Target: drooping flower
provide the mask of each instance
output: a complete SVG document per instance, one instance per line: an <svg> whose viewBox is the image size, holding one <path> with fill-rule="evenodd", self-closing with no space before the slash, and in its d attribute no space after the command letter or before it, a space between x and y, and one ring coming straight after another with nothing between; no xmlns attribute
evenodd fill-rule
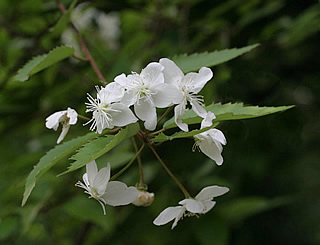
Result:
<svg viewBox="0 0 320 245"><path fill-rule="evenodd" d="M207 114L206 110L203 107L203 96L199 95L198 94L207 82L212 78L213 74L210 68L204 67L201 68L198 73L191 72L185 75L183 73L179 67L175 63L169 59L164 58L159 61L164 67L163 73L165 82L174 86L183 94L183 98L175 108L175 122L180 129L187 132L188 130L188 125L182 122L181 116L183 115L186 110L187 105L188 101L191 105L194 112L200 117L205 118Z"/></svg>
<svg viewBox="0 0 320 245"><path fill-rule="evenodd" d="M50 129L54 129L55 131L58 129L60 122L62 125L62 130L57 142L58 145L64 138L68 132L70 127L70 125L75 125L77 121L78 117L78 115L76 111L68 106L67 110L56 112L48 117L46 119L46 127Z"/></svg>
<svg viewBox="0 0 320 245"><path fill-rule="evenodd" d="M152 223L159 226L165 224L173 220L175 220L171 228L172 229L177 225L178 221L184 217L189 216L193 216L199 214L204 214L211 210L217 202L213 201L214 197L220 196L228 192L229 188L225 187L215 186L210 186L203 188L200 192L194 199L190 198L185 199L179 202L180 206L173 207L169 207L162 211L159 215Z"/></svg>
<svg viewBox="0 0 320 245"><path fill-rule="evenodd" d="M215 161L217 165L222 165L223 161L222 155L221 154L223 149L222 145L226 145L226 139L222 131L214 128L201 133L194 136L195 140L195 146L198 146L203 153L211 159ZM208 112L208 114L206 118L202 121L201 125L201 129L212 126L212 121L215 117L213 113L212 112Z"/></svg>
<svg viewBox="0 0 320 245"><path fill-rule="evenodd" d="M106 214L105 205L115 206L126 205L130 204L137 199L139 193L137 189L133 186L129 187L125 184L121 182L117 181L110 181L110 166L109 162L106 168L101 168L98 172L97 166L95 160L86 165L86 172L83 176L84 183L78 181L75 185L78 187L85 189L85 193L90 194L89 198L93 198L99 202L103 209L104 215Z"/></svg>
<svg viewBox="0 0 320 245"><path fill-rule="evenodd" d="M134 123L138 120L134 115L127 105L120 102L124 94L124 89L118 84L113 82L109 84L105 87L101 87L101 90L97 85L97 97L95 100L89 93L88 96L89 103L84 103L88 106L86 112L92 112L93 114L92 118L87 124L92 122L92 125L90 126L90 130L96 130L100 135L105 128L111 129L115 126L121 127L129 124Z"/></svg>
<svg viewBox="0 0 320 245"><path fill-rule="evenodd" d="M121 85L126 91L121 101L123 103L129 105L134 105L134 110L136 114L141 120L145 121L144 125L146 129L153 130L156 128L157 120L156 108L164 108L174 104L180 103L182 96L180 92L173 86L164 82L164 79L162 71L164 69L162 65L153 62L147 65L147 67L142 70L140 74L134 73L130 75L121 74L115 78L115 82Z"/></svg>

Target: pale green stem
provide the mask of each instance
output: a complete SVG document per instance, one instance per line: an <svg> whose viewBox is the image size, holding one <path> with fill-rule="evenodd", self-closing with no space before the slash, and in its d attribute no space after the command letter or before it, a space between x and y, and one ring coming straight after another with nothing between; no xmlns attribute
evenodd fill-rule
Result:
<svg viewBox="0 0 320 245"><path fill-rule="evenodd" d="M158 160L166 171L178 186L184 194L186 198L190 198L191 196L185 188L180 182L174 175L162 160L152 145L149 143L148 145Z"/></svg>
<svg viewBox="0 0 320 245"><path fill-rule="evenodd" d="M142 162L140 156L141 155L137 155L137 159L139 167L140 177L140 186L143 186L144 184L144 175L143 171ZM138 149L136 141L134 137L132 137L132 141L136 152L138 152Z"/></svg>
<svg viewBox="0 0 320 245"><path fill-rule="evenodd" d="M78 113L78 117L85 120L89 121L90 119L90 118L83 116L79 114Z"/></svg>
<svg viewBox="0 0 320 245"><path fill-rule="evenodd" d="M124 167L118 172L110 178L110 181L114 180L120 176L121 174L127 170L138 156L139 156L143 149L145 145L145 143L143 143L143 144L139 150L136 154L134 158Z"/></svg>
<svg viewBox="0 0 320 245"><path fill-rule="evenodd" d="M159 130L149 134L147 134L153 136L158 134L167 130L166 128L163 128Z"/></svg>
<svg viewBox="0 0 320 245"><path fill-rule="evenodd" d="M163 114L157 122L157 124L172 110L173 106L172 106L168 108Z"/></svg>

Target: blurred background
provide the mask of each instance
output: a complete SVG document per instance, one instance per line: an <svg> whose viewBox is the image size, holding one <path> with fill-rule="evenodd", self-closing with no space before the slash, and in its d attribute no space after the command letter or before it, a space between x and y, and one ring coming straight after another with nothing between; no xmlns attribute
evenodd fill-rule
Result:
<svg viewBox="0 0 320 245"><path fill-rule="evenodd" d="M34 56L45 53L57 46L66 44L71 45L77 50L77 55L83 56L74 32L68 28L57 35L49 32L61 16L55 1L35 0L0 0L0 7L0 187L0 244L233 244L320 244L320 137L320 106L319 102L320 88L320 45L320 1L310 0L246 0L163 0L79 1L72 15L72 20L82 34L91 52L107 81L112 81L115 76L121 73L138 72L150 62L178 54L211 51L260 43L259 47L249 53L227 63L212 68L216 77L201 90L208 104L215 102L242 102L246 104L264 106L297 105L288 111L256 119L226 122L218 126L224 133L228 142L223 151L224 163L220 168L201 153L191 153L193 140L178 140L158 146L159 155L194 196L205 186L217 184L230 187L231 191L227 195L217 198L217 205L213 210L199 218L193 217L183 219L173 231L170 225L157 227L152 224L153 219L166 207L176 205L184 196L148 150L143 152L142 158L149 191L155 193L155 202L148 208L131 206L114 208L107 207L107 215L103 216L100 205L74 186L83 174L84 169L56 178L71 162L65 158L39 180L25 207L20 207L26 178L33 167L46 152L54 147L59 133L44 128L45 118L56 111L65 110L69 105L85 116L86 92L94 94L94 86L100 83L88 62L67 59L40 73L23 83L11 80L17 70ZM100 165L111 158L113 174L133 156L134 150L128 140L109 156L99 159ZM122 178L129 186L138 182L138 170L135 164ZM88 133L88 127L82 127L81 122L72 127L65 140ZM72 1L64 0L64 5L68 7Z"/></svg>

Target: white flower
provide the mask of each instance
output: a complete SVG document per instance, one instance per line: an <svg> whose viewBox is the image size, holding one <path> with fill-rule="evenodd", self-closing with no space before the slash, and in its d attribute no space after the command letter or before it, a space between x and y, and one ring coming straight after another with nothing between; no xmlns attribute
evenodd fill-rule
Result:
<svg viewBox="0 0 320 245"><path fill-rule="evenodd" d="M164 79L162 71L164 69L162 65L153 62L147 65L147 67L142 70L140 74L134 73L126 77L124 73L115 78L115 82L119 84L125 88L126 92L121 102L122 102L128 105L134 105L134 110L136 114L141 120L145 121L144 125L146 129L150 130L154 130L156 128L157 120L156 108L164 108L174 104L180 103L182 96L180 92L174 87L166 83L164 83Z"/></svg>
<svg viewBox="0 0 320 245"><path fill-rule="evenodd" d="M221 131L217 129L210 129L206 131L201 133L194 136L195 140L196 140L195 145L199 147L202 152L210 158L215 161L217 165L221 165L223 163L223 159L221 155L221 153L223 149L222 145L226 145L226 139L222 131ZM209 111L207 117L203 120L201 125L201 129L208 127L212 125L212 121L215 117L213 113Z"/></svg>
<svg viewBox="0 0 320 245"><path fill-rule="evenodd" d="M76 186L85 189L85 193L89 194L91 196L88 198L93 198L97 200L101 205L103 209L104 214L106 214L105 207L106 204L113 206L127 205L136 200L139 194L138 190L134 187L127 187L127 185L121 182L117 181L109 181L110 177L110 166L109 162L106 168L101 168L98 172L97 166L95 160L86 165L86 172L83 176L84 184L80 181L76 182Z"/></svg>
<svg viewBox="0 0 320 245"><path fill-rule="evenodd" d="M86 112L93 112L92 118L88 123L93 122L89 130L95 130L95 128L100 135L105 128L111 129L115 126L121 127L129 124L134 123L138 120L134 115L127 105L120 102L124 94L124 89L118 84L113 82L104 87L100 89L96 86L97 92L97 99L94 99L89 93L88 96L89 103L84 103L88 106Z"/></svg>
<svg viewBox="0 0 320 245"><path fill-rule="evenodd" d="M164 67L163 73L165 82L174 86L183 94L183 98L175 108L175 121L178 127L182 130L188 132L188 125L182 122L181 116L183 115L186 110L187 102L191 104L193 110L199 117L205 118L207 114L206 110L203 107L203 96L197 95L208 81L212 78L213 74L210 68L202 67L198 73L191 72L186 75L184 75L180 68L172 61L166 58L164 58L159 61Z"/></svg>
<svg viewBox="0 0 320 245"><path fill-rule="evenodd" d="M56 112L48 117L46 119L46 127L50 129L54 129L56 131L58 128L60 122L62 125L62 131L57 141L57 144L59 144L64 138L68 132L70 127L70 125L72 125L76 124L78 116L77 112L75 110L68 107L68 109L63 111Z"/></svg>
<svg viewBox="0 0 320 245"><path fill-rule="evenodd" d="M172 230L176 226L179 220L186 216L193 216L199 214L204 214L211 210L215 206L216 202L211 200L215 197L220 196L228 192L229 188L225 187L215 186L209 186L202 189L198 195L193 199L189 198L181 201L178 203L182 206L169 207L162 211L159 215L152 223L159 226L165 224L173 220L175 220L171 228Z"/></svg>

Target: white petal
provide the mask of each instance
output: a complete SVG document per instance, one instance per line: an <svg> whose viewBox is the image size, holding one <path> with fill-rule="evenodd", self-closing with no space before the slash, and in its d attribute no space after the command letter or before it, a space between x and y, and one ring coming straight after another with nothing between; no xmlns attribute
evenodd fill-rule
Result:
<svg viewBox="0 0 320 245"><path fill-rule="evenodd" d="M69 119L69 124L71 125L75 125L77 121L78 117L78 113L73 109L69 107L68 106L67 112L67 116Z"/></svg>
<svg viewBox="0 0 320 245"><path fill-rule="evenodd" d="M65 111L62 111L56 112L48 117L46 119L46 127L50 129L54 129L56 131L59 125L59 121L62 116L67 113L66 109Z"/></svg>
<svg viewBox="0 0 320 245"><path fill-rule="evenodd" d="M131 186L132 187L128 187L125 183L117 181L111 181L110 183L109 181L105 194L101 197L105 200L106 204L113 206L127 205L133 202L134 201L138 198L139 192L135 187Z"/></svg>
<svg viewBox="0 0 320 245"><path fill-rule="evenodd" d="M175 219L172 225L171 229L172 229L176 226L178 222L183 216L186 210L186 209L184 206L180 211L180 213Z"/></svg>
<svg viewBox="0 0 320 245"><path fill-rule="evenodd" d="M65 137L69 130L70 126L70 124L63 124L62 130L59 137L57 141L57 144L59 144Z"/></svg>
<svg viewBox="0 0 320 245"><path fill-rule="evenodd" d="M210 135L214 141L218 141L220 143L224 145L226 145L227 141L226 143L226 139L222 131L221 131L217 129L212 129L208 131Z"/></svg>
<svg viewBox="0 0 320 245"><path fill-rule="evenodd" d="M215 205L217 203L214 201L205 200L207 201L203 201L204 209L202 212L202 214L204 214L211 210Z"/></svg>
<svg viewBox="0 0 320 245"><path fill-rule="evenodd" d="M193 111L199 116L203 118L206 118L207 114L207 111L200 105L198 101L194 100L191 100L190 103L192 106Z"/></svg>
<svg viewBox="0 0 320 245"><path fill-rule="evenodd" d="M212 120L216 118L214 114L215 113L213 113L210 111L209 111L206 116L205 119L202 120L201 125L201 129L212 126Z"/></svg>
<svg viewBox="0 0 320 245"><path fill-rule="evenodd" d="M83 178L83 180L86 186L89 187L90 185L88 177L88 175L89 174L85 173L82 178Z"/></svg>
<svg viewBox="0 0 320 245"><path fill-rule="evenodd" d="M186 132L188 132L188 126L187 124L182 122L181 116L183 115L186 110L185 108L186 104L186 102L184 99L183 102L178 105L174 108L175 116L174 114L175 118L175 122L180 129Z"/></svg>
<svg viewBox="0 0 320 245"><path fill-rule="evenodd" d="M151 62L153 63L148 64L146 68L143 69L140 75L142 77L146 84L150 84L148 85L163 83L164 81L164 79L162 71L165 68L160 64L155 62Z"/></svg>
<svg viewBox="0 0 320 245"><path fill-rule="evenodd" d="M102 195L106 190L108 183L108 182L110 178L110 162L109 164L108 162L107 167L101 168L95 177L94 180L92 187L96 189L99 194Z"/></svg>
<svg viewBox="0 0 320 245"><path fill-rule="evenodd" d="M115 103L110 106L110 108L113 110L117 110L115 111L111 111L109 112L112 117L113 124L116 126L120 127L125 126L129 124L137 122L138 120L133 113L129 108L129 107L124 104L120 103Z"/></svg>
<svg viewBox="0 0 320 245"><path fill-rule="evenodd" d="M186 209L190 212L195 213L202 213L203 209L204 211L204 207L203 203L193 199L185 199L179 202L180 205L185 205Z"/></svg>
<svg viewBox="0 0 320 245"><path fill-rule="evenodd" d="M157 120L156 109L154 105L148 100L141 99L135 104L134 105L134 110L136 114L141 120L145 121L144 125L146 129L152 131L156 128Z"/></svg>
<svg viewBox="0 0 320 245"><path fill-rule="evenodd" d="M202 140L198 143L201 151L210 158L215 161L217 165L221 165L223 162L223 158L222 158L220 149L214 141L211 140L213 139L209 139L202 141Z"/></svg>
<svg viewBox="0 0 320 245"><path fill-rule="evenodd" d="M91 163L86 164L86 171L88 179L90 186L92 186L94 182L94 180L98 172L98 169L95 161L94 160L90 162Z"/></svg>
<svg viewBox="0 0 320 245"><path fill-rule="evenodd" d="M192 84L190 92L197 93L201 91L201 90L210 79L211 79L213 75L212 70L206 67L202 67L196 77L193 78ZM189 74L185 75L188 76L188 75Z"/></svg>
<svg viewBox="0 0 320 245"><path fill-rule="evenodd" d="M160 84L159 84L152 87L152 91L156 93L152 96L155 106L158 108L164 108L169 106L173 104L177 104L181 103L183 99L183 95L181 91L180 91L175 87L169 84L164 83Z"/></svg>
<svg viewBox="0 0 320 245"><path fill-rule="evenodd" d="M131 90L129 90L125 92L123 97L120 102L124 104L129 106L132 105L137 102L137 98L136 93L133 89Z"/></svg>
<svg viewBox="0 0 320 245"><path fill-rule="evenodd" d="M169 207L162 211L158 216L153 222L154 225L159 225L157 226L163 225L175 219L180 216L181 217L183 214L185 210L185 208L180 206L176 206L178 207ZM174 228L174 227L175 226L171 227ZM181 214L182 212L182 215Z"/></svg>
<svg viewBox="0 0 320 245"><path fill-rule="evenodd" d="M159 60L160 64L164 66L163 75L164 73L164 79L165 83L171 84L177 87L179 87L179 84L184 75L180 68L172 61L166 58L163 58Z"/></svg>
<svg viewBox="0 0 320 245"><path fill-rule="evenodd" d="M215 197L220 196L228 192L230 188L217 186L216 185L214 186L209 186L204 188L199 192L195 198L196 198L196 200L202 201L207 200L211 200Z"/></svg>
<svg viewBox="0 0 320 245"><path fill-rule="evenodd" d="M103 97L101 97L101 102L104 103L109 104L115 102L119 102L122 98L124 95L124 89L122 86L115 82L111 82L113 83L109 83L105 88L101 90L101 93L105 93Z"/></svg>
<svg viewBox="0 0 320 245"><path fill-rule="evenodd" d="M125 73L121 74L116 77L115 77L114 81L120 85L125 88L127 88L128 83L130 83L130 82L127 78L125 74L123 74Z"/></svg>

